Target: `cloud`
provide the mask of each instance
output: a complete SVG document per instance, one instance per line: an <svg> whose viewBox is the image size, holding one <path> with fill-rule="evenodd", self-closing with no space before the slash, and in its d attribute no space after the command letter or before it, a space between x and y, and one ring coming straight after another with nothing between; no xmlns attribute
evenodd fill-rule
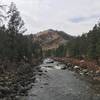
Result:
<svg viewBox="0 0 100 100"><path fill-rule="evenodd" d="M68 20L74 23L79 23L83 21L85 21L89 18L83 17L77 17L75 19L75 17Z"/></svg>
<svg viewBox="0 0 100 100"><path fill-rule="evenodd" d="M25 22L28 30L27 34L28 33L36 33L43 30L51 28L55 29L62 30L73 35L77 35L87 31L93 27L94 25L98 20L100 16L100 0L3 0L4 3L8 4L12 1L16 3L17 7L21 13L21 15Z"/></svg>
<svg viewBox="0 0 100 100"><path fill-rule="evenodd" d="M93 15L86 17L81 17L83 16L71 18L68 20L71 21L73 23L78 23L91 20L94 19L98 19L100 17L99 13L98 15Z"/></svg>

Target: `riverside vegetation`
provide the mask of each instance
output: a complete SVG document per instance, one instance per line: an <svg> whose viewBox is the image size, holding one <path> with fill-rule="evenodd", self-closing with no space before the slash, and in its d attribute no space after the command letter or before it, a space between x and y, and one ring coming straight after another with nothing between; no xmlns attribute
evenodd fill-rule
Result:
<svg viewBox="0 0 100 100"><path fill-rule="evenodd" d="M7 12L4 11L4 10L6 6L2 5L0 6L1 8L0 19L1 23L0 30L0 98L7 98L7 100L15 100L14 97L16 97L18 95L25 95L27 94L27 90L32 87L28 84L35 81L35 72L39 71L39 68L35 67L41 61L42 53L41 46L37 43L32 41L32 39L30 35L23 35L24 32L26 32L26 29L24 25L24 21L22 19L20 15L20 13L17 9L15 4L13 3L12 2ZM2 15L2 12L7 13L4 15ZM5 23L6 20L6 25Z"/></svg>

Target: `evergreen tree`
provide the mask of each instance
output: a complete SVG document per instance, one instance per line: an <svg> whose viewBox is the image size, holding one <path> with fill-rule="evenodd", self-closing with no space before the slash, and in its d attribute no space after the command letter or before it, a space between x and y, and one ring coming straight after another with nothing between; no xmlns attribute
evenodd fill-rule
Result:
<svg viewBox="0 0 100 100"><path fill-rule="evenodd" d="M20 48L23 43L22 44L23 40L23 35L22 35L26 30L24 27L24 22L20 16L20 14L16 7L17 6L13 3L11 3L8 13L9 22L8 23L8 30L7 30L9 38L8 40L8 44L9 52L8 51L10 59L13 59L18 57L19 56L19 52L23 51L20 49L22 48Z"/></svg>

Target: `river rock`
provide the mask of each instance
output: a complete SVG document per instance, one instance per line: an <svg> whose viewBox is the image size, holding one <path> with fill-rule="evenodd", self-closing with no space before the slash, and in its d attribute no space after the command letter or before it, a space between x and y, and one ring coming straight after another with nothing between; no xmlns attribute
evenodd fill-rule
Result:
<svg viewBox="0 0 100 100"><path fill-rule="evenodd" d="M79 69L81 67L77 66L74 66L74 69Z"/></svg>
<svg viewBox="0 0 100 100"><path fill-rule="evenodd" d="M68 63L67 64L68 67L72 67L72 64Z"/></svg>
<svg viewBox="0 0 100 100"><path fill-rule="evenodd" d="M84 74L82 71L78 73L81 75L82 77Z"/></svg>

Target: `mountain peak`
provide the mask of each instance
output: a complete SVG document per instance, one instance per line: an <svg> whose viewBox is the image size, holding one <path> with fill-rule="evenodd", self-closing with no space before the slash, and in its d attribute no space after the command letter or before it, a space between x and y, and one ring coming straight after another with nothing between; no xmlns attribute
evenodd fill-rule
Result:
<svg viewBox="0 0 100 100"><path fill-rule="evenodd" d="M60 47L58 46L67 42L74 37L72 37L72 36L62 31L61 31L50 29L46 30L40 32L36 34L37 39L40 43L43 49L43 50L54 49Z"/></svg>

